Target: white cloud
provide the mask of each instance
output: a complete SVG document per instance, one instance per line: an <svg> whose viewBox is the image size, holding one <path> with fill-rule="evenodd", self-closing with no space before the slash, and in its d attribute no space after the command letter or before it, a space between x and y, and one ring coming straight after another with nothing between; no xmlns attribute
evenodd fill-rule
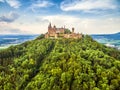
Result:
<svg viewBox="0 0 120 90"><path fill-rule="evenodd" d="M36 21L38 22L31 20L26 21L25 19L25 23L23 20L23 22L18 20L16 22L8 23L4 22L0 22L0 31L1 35L3 32L5 35L5 31L7 35L8 32L10 34L11 31L11 35L13 33L20 32L21 35L21 33L24 34L39 34L47 32L47 30L48 22L43 21L45 22L42 21L44 20L40 21ZM17 30L14 32L13 31L13 30ZM21 18L22 17L18 18L21 19ZM30 21L32 22L29 22Z"/></svg>
<svg viewBox="0 0 120 90"><path fill-rule="evenodd" d="M37 16L37 18L35 19L34 15L33 18L27 18L26 16L25 21L21 22L22 17L21 17L15 22L9 23L1 22L0 25L0 30L2 30L3 30L2 28L8 27L8 29L3 29L6 30L10 29L9 28L14 30L15 29L19 30L23 32L32 32L33 34L37 34L46 33L48 30L48 26L50 21L52 23L52 27L54 25L59 28L60 27L64 27L65 24L65 27L70 29L71 30L73 26L75 28L75 32L77 32L87 34L102 34L113 33L120 32L120 18L115 17L113 18L96 19L89 19L76 17L72 16L64 15L50 15L52 16L48 15L50 16ZM1 34L2 32L0 31L0 32ZM30 20L27 20L28 19ZM37 22L36 20L37 19Z"/></svg>
<svg viewBox="0 0 120 90"><path fill-rule="evenodd" d="M12 12L11 12L6 15L0 16L0 22L6 22L10 23L16 20L16 18L17 20L19 16L18 13Z"/></svg>
<svg viewBox="0 0 120 90"><path fill-rule="evenodd" d="M18 0L6 0L6 1L11 7L15 8L19 8L21 5L20 1Z"/></svg>
<svg viewBox="0 0 120 90"><path fill-rule="evenodd" d="M105 10L112 9L116 9L117 7L114 2L116 0L71 0L73 1L69 0L66 0L62 2L61 5L61 9L64 11L81 11L88 12L96 10Z"/></svg>
<svg viewBox="0 0 120 90"><path fill-rule="evenodd" d="M32 6L36 8L47 7L53 5L51 2L45 1L39 1L38 3L34 3Z"/></svg>
<svg viewBox="0 0 120 90"><path fill-rule="evenodd" d="M43 0L39 0L35 2L32 2L34 3L30 6L30 10L31 8L34 12L34 9L40 8L44 8L49 7L55 4L51 3L53 2Z"/></svg>
<svg viewBox="0 0 120 90"><path fill-rule="evenodd" d="M0 2L4 2L4 0L0 0Z"/></svg>
<svg viewBox="0 0 120 90"><path fill-rule="evenodd" d="M98 33L96 34L111 33L120 32L120 18L114 18L98 19L91 19L79 18L71 16L65 15L56 15L54 16L45 16L43 17L44 19L50 21L48 22L52 22L53 26L54 24L58 27L61 27L65 25L67 28L72 29L70 28L75 27L75 31L78 32L86 34L94 34Z"/></svg>
<svg viewBox="0 0 120 90"><path fill-rule="evenodd" d="M29 34L31 33L23 30L19 30L21 29L18 27L12 26L12 25L5 22L0 22L0 34Z"/></svg>

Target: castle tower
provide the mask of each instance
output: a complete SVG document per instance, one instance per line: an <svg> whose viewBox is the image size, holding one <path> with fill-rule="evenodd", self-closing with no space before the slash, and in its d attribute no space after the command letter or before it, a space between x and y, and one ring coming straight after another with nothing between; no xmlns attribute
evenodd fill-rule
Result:
<svg viewBox="0 0 120 90"><path fill-rule="evenodd" d="M72 33L74 33L74 28L72 28Z"/></svg>
<svg viewBox="0 0 120 90"><path fill-rule="evenodd" d="M48 33L50 33L52 29L51 22L48 26Z"/></svg>
<svg viewBox="0 0 120 90"><path fill-rule="evenodd" d="M50 23L48 27L49 28L47 29L52 28L51 23Z"/></svg>

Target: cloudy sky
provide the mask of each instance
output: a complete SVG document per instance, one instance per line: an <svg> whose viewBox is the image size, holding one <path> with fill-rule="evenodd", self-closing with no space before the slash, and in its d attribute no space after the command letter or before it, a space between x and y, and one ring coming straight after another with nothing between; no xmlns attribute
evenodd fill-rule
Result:
<svg viewBox="0 0 120 90"><path fill-rule="evenodd" d="M73 27L74 27L76 32L78 32L86 34L100 34L113 33L120 32L120 0L0 0L0 34L39 34L47 32L48 25L51 21L52 25L56 25L57 27L61 27L65 26L65 27L70 29Z"/></svg>

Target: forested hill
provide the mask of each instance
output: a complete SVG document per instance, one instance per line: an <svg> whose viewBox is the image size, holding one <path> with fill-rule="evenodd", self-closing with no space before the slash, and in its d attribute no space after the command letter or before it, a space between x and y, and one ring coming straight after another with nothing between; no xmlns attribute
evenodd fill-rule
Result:
<svg viewBox="0 0 120 90"><path fill-rule="evenodd" d="M8 47L10 48L3 50L0 51L0 90L120 90L120 51L117 50L112 48L109 48L103 45L98 43L95 41L90 37L86 35L81 39L38 39L31 41L26 42L20 45Z"/></svg>

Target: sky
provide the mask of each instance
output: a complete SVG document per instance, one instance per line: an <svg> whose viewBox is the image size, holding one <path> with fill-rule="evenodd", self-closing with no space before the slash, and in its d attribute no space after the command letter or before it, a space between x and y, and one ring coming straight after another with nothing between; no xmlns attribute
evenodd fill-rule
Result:
<svg viewBox="0 0 120 90"><path fill-rule="evenodd" d="M120 0L0 0L0 34L42 34L47 32L49 23L51 22L52 26L55 25L59 28L64 26L69 29L71 30L72 27L74 27L76 33L91 34L108 34L120 32Z"/></svg>

